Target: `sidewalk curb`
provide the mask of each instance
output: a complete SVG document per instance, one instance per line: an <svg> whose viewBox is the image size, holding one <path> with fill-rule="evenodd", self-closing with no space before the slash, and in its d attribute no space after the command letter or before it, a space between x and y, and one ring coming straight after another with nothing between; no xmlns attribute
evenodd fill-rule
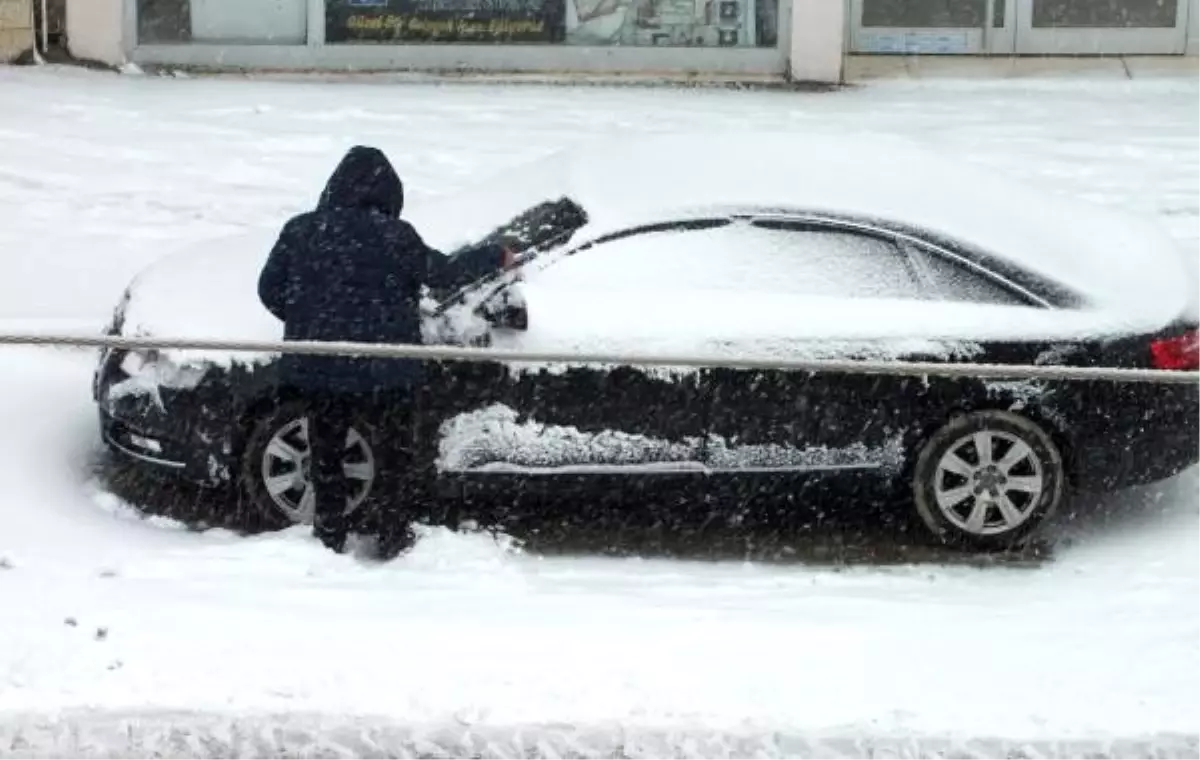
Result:
<svg viewBox="0 0 1200 760"><path fill-rule="evenodd" d="M1133 737L1111 736L1015 739L860 730L805 732L768 728L725 731L694 726L642 726L611 722L598 724L478 725L456 721L431 725L392 719L298 713L229 715L220 713L67 711L51 715L0 715L0 757L74 757L137 758L148 757L515 757L636 758L640 757L781 758L978 757L1043 758L1196 757L1197 735L1162 733Z"/></svg>

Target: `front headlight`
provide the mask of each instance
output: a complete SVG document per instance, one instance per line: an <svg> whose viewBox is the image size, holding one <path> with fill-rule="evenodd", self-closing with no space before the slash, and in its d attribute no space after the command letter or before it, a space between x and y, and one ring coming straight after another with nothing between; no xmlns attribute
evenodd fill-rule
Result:
<svg viewBox="0 0 1200 760"><path fill-rule="evenodd" d="M175 389L188 389L196 387L202 381L208 370L208 366L198 365L179 365L156 350L130 351L123 358L120 365L122 371L130 377L151 383L159 387Z"/></svg>
<svg viewBox="0 0 1200 760"><path fill-rule="evenodd" d="M128 376L137 376L148 370L154 370L159 360L158 352L153 350L145 351L130 350L123 358L120 364L120 369Z"/></svg>

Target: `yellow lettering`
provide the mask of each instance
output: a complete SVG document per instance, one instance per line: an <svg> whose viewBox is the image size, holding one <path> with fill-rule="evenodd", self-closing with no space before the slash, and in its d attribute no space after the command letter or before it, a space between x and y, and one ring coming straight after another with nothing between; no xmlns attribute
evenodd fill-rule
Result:
<svg viewBox="0 0 1200 760"><path fill-rule="evenodd" d="M495 35L510 35L534 33L542 33L544 29L544 21L532 19L493 19L489 25L489 31Z"/></svg>
<svg viewBox="0 0 1200 760"><path fill-rule="evenodd" d="M347 17L346 26L349 30L362 31L386 31L396 36L404 32L435 37L456 35L470 37L493 37L538 34L544 34L546 27L545 22L537 19L519 19L497 18L482 20L463 17L442 19L425 17L418 14L389 14L374 16L355 14Z"/></svg>

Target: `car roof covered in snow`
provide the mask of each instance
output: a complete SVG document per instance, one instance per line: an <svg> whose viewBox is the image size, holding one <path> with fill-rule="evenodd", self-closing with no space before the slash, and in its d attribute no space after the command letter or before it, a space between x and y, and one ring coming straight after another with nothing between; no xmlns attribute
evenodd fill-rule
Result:
<svg viewBox="0 0 1200 760"><path fill-rule="evenodd" d="M605 142L556 154L483 182L467 191L412 205L404 214L430 243L448 252L477 240L532 206L566 195L585 207L590 221L574 237L575 244L633 226L708 213L779 207L886 220L960 240L1090 297L1094 310L1042 315L1034 326L1031 314L960 315L953 333L1019 341L1049 334L1077 337L1151 332L1195 309L1196 280L1186 267L1183 252L1151 222L1059 196L944 159L895 138L755 134L754 140L738 134L675 136ZM122 333L185 337L279 339L283 328L258 302L257 276L278 232L281 220L222 239L208 239L159 261L136 277ZM892 326L892 330L946 333L944 317ZM225 352L171 352L174 359L229 363L236 359Z"/></svg>
<svg viewBox="0 0 1200 760"><path fill-rule="evenodd" d="M907 140L871 134L855 137L799 131L792 133L728 131L600 140L553 154L485 181L467 191L413 206L407 213L430 243L449 250L478 238L526 208L558 196L568 196L586 209L591 221L575 238L578 242L631 226L720 209L777 207L869 217L918 227L972 245L1026 270L1077 290L1097 307L1124 312L1137 324L1164 323L1195 310L1197 297L1180 249L1155 223L1119 211L1070 199L965 163L948 160Z"/></svg>

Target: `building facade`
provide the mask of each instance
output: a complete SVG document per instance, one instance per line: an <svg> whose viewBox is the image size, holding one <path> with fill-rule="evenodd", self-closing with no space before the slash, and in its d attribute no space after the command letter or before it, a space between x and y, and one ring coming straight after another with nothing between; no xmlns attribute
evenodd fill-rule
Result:
<svg viewBox="0 0 1200 760"><path fill-rule="evenodd" d="M264 69L458 71L509 73L680 75L781 78L837 83L847 54L989 55L1183 55L1197 52L1198 0L68 0L68 41L75 56L108 62Z"/></svg>

